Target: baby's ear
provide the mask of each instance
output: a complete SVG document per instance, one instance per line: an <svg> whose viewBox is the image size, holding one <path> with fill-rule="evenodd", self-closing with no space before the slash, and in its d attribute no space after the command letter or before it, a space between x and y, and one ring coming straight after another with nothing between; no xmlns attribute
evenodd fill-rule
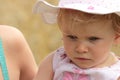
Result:
<svg viewBox="0 0 120 80"><path fill-rule="evenodd" d="M115 39L115 44L120 44L120 34L116 34Z"/></svg>

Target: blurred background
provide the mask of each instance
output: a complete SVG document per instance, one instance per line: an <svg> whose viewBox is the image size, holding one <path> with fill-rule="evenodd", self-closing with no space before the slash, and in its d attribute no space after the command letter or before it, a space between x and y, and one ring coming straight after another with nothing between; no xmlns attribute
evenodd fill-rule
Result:
<svg viewBox="0 0 120 80"><path fill-rule="evenodd" d="M38 65L40 61L48 54L52 51L59 47L61 44L61 42L60 33L56 24L52 25L47 24L42 21L39 15L33 14L32 12L32 8L37 0L0 0L0 24L13 26L17 28L22 32L28 43L34 55L35 59ZM57 1L53 0L46 0L49 2L55 4L57 4Z"/></svg>
<svg viewBox="0 0 120 80"><path fill-rule="evenodd" d="M51 52L62 45L61 40L61 35L57 26L57 24L51 25L45 23L41 20L40 16L32 13L32 7L33 7L35 2L37 1L35 0L0 0L0 24L4 25L8 25L13 26L17 28L22 32L28 43L32 51L35 58L37 64L39 64L41 60ZM114 47L113 46L113 51L117 53L119 53L120 52L119 47L120 49L119 45ZM56 6L58 0L45 0L47 1L51 3L51 4L55 4ZM120 55L120 54L116 54L119 55Z"/></svg>

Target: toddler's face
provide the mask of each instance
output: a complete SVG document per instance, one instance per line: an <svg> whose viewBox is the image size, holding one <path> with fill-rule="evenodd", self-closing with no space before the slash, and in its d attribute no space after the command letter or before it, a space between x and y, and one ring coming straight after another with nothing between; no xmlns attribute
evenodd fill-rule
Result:
<svg viewBox="0 0 120 80"><path fill-rule="evenodd" d="M106 65L109 65L108 62L110 63L110 61L112 62L111 56L113 55L110 55L112 45L116 42L117 38L117 37L111 25L111 22L109 21L99 20L94 23L82 24L81 24L73 26L72 28L74 28L72 31L69 24L66 24L62 25L62 31L61 29L63 36L63 41L67 56L78 66L82 68L98 67L102 67Z"/></svg>

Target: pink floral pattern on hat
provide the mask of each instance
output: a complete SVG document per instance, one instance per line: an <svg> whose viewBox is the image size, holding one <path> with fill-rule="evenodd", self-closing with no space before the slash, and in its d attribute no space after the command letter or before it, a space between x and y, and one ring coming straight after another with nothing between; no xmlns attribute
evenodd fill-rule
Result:
<svg viewBox="0 0 120 80"><path fill-rule="evenodd" d="M86 4L88 5L87 9L91 10L95 10L94 9L96 6L101 7L101 6L105 8L110 9L116 10L118 6L119 7L120 7L120 5L119 0L114 0L116 1L112 0L60 0L59 5L59 6L63 7L67 5L78 4L80 4L85 5L83 4L87 5ZM120 10L120 9L119 9L119 10Z"/></svg>
<svg viewBox="0 0 120 80"><path fill-rule="evenodd" d="M35 13L39 13L43 16L44 16L43 18L45 22L52 24L57 22L57 16L60 8L64 8L77 10L85 12L92 14L104 14L115 13L120 16L120 0L58 0L59 2L58 6L57 6L50 4L44 0L39 0L36 4L33 10Z"/></svg>
<svg viewBox="0 0 120 80"><path fill-rule="evenodd" d="M94 10L94 6L88 6L89 11L90 10Z"/></svg>

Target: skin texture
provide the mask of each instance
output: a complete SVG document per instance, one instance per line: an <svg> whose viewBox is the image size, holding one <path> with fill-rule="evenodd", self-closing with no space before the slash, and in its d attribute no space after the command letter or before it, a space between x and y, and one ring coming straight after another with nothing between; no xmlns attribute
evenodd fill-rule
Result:
<svg viewBox="0 0 120 80"><path fill-rule="evenodd" d="M64 47L66 51L67 56L72 60L72 62L81 68L85 68L98 67L103 67L108 66L114 64L117 60L117 58L111 54L111 48L113 44L115 44L118 38L118 37L115 33L111 25L111 22L105 21L103 23L102 19L101 21L97 21L96 23L84 24L79 24L79 28L76 29L72 31L68 28L70 27L65 27L68 25L64 25L62 29L63 35L63 39ZM103 26L103 28L100 27ZM76 34L75 32L76 30Z"/></svg>
<svg viewBox="0 0 120 80"><path fill-rule="evenodd" d="M40 62L39 69L35 78L33 79L36 80L53 80L54 72L53 73L52 62L54 54L50 53L52 54L48 55L41 63Z"/></svg>
<svg viewBox="0 0 120 80"><path fill-rule="evenodd" d="M4 25L0 25L0 38L2 39L3 49L4 47L4 52L6 60L7 67L10 79L11 80L33 80L34 77L37 71L37 66L34 59L33 55L24 37L21 32L17 29L13 27ZM1 69L0 70L0 80L3 80Z"/></svg>

